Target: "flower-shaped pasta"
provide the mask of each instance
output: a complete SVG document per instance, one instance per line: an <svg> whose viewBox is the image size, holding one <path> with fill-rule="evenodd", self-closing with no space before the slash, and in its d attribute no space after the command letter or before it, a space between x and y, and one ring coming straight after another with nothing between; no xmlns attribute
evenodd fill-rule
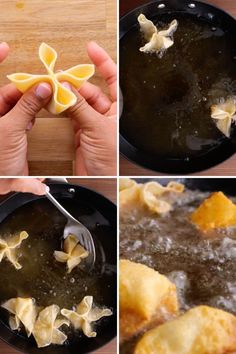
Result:
<svg viewBox="0 0 236 354"><path fill-rule="evenodd" d="M63 325L69 326L69 321L62 319L56 319L61 309L56 305L52 305L47 307L40 312L35 324L33 332L33 335L36 341L39 348L45 347L53 344L62 345L66 341L67 337L64 333L58 329Z"/></svg>
<svg viewBox="0 0 236 354"><path fill-rule="evenodd" d="M83 300L81 302L77 307L76 311L71 311L66 309L62 309L61 312L62 315L69 319L70 323L71 322L75 329L82 329L83 333L88 337L96 337L97 333L92 329L91 323L97 321L103 317L112 315L112 311L109 309L100 309L97 307L92 308L93 302L93 297L91 296L85 296Z"/></svg>
<svg viewBox="0 0 236 354"><path fill-rule="evenodd" d="M58 114L63 112L76 103L76 98L75 94L61 84L61 82L68 82L73 85L77 89L81 87L83 83L93 76L95 70L93 65L88 64L78 65L71 68L65 71L54 73L54 68L56 63L57 57L57 52L52 48L46 44L42 43L39 49L39 56L41 61L45 67L48 73L47 75L34 75L23 73L18 73L7 76L10 81L14 83L18 90L23 93L30 89L33 86L41 82L47 82L51 84L53 91L53 95L47 107L48 111L54 114Z"/></svg>
<svg viewBox="0 0 236 354"><path fill-rule="evenodd" d="M230 137L230 132L231 124L236 121L236 101L235 97L231 97L224 102L217 105L215 105L211 107L211 117L216 120L216 124L218 129L227 137Z"/></svg>
<svg viewBox="0 0 236 354"><path fill-rule="evenodd" d="M3 304L0 306L3 308L10 312L10 313L15 315L10 317L9 322L10 328L13 330L20 330L20 326L21 322L24 326L28 336L29 337L33 331L34 325L36 320L37 312L35 304L33 299L31 298L14 298L7 301Z"/></svg>
<svg viewBox="0 0 236 354"><path fill-rule="evenodd" d="M176 182L170 182L166 187L161 185L157 182L150 182L145 184L144 184L141 190L140 194L140 198L143 203L152 211L156 213L161 214L168 212L171 210L172 206L170 202L164 199L165 194L168 193L172 192L177 193L182 193L185 187L181 184Z"/></svg>
<svg viewBox="0 0 236 354"><path fill-rule="evenodd" d="M66 239L64 243L64 250L65 252L60 251L56 251L55 250L54 255L57 261L63 263L67 263L68 271L68 273L72 273L71 272L76 266L80 264L81 260L87 257L88 257L89 253L80 245L78 239L73 235L69 235Z"/></svg>
<svg viewBox="0 0 236 354"><path fill-rule="evenodd" d="M162 214L166 213L170 211L172 207L170 201L165 198L169 193L173 192L179 194L183 192L184 188L182 184L175 182L169 182L167 186L163 186L157 182L151 182L143 184L137 184L134 180L126 179L121 180L119 197L120 199L120 205L124 207L124 206L128 205L133 206L139 206L139 205L147 207L153 212L158 214Z"/></svg>
<svg viewBox="0 0 236 354"><path fill-rule="evenodd" d="M163 55L164 51L171 47L174 43L173 39L173 35L177 29L178 28L178 24L177 20L173 20L169 25L167 30L158 31L157 27L153 24L153 22L149 20L143 14L139 14L138 21L140 25L141 30L143 33L144 37L147 42L144 47L141 47L140 50L141 52L150 53L156 53L160 55L161 56Z"/></svg>
<svg viewBox="0 0 236 354"><path fill-rule="evenodd" d="M2 261L5 256L14 266L17 270L21 269L23 267L17 262L16 253L16 248L18 248L21 244L23 240L27 239L29 235L28 234L28 233L24 231L20 233L20 234L13 237L8 240L6 240L0 239L0 262Z"/></svg>

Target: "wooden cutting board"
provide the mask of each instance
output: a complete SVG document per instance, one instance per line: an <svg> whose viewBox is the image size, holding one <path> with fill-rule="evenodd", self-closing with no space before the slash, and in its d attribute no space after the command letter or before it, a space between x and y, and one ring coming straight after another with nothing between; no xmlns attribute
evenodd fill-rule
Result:
<svg viewBox="0 0 236 354"><path fill-rule="evenodd" d="M117 202L117 186L116 179L107 179L103 178L99 179L85 179L71 178L67 181L72 184L79 184L83 186L94 190L102 194L116 204ZM116 339L111 342L94 353L99 354L116 354L117 352L117 343ZM0 354L20 354L19 352L11 347L0 340Z"/></svg>
<svg viewBox="0 0 236 354"><path fill-rule="evenodd" d="M81 63L90 63L86 50L87 41L95 40L108 51L115 61L116 57L116 1L111 0L1 0L0 19L0 41L8 42L12 50L6 61L0 65L0 85L7 83L6 75L14 72L45 73L44 69L38 57L38 49L41 42L46 42L57 50L58 54L57 69L65 69ZM29 135L29 150L28 157L30 164L30 171L32 175L72 175L74 155L73 133L70 122L65 116L55 117L43 110L39 115L34 128ZM105 88L104 82L97 73L91 81Z"/></svg>
<svg viewBox="0 0 236 354"><path fill-rule="evenodd" d="M120 175L125 176L152 176L159 175L161 174L143 168L136 165L128 161L128 160L121 156L120 159ZM215 167L200 173L195 174L198 175L210 175L215 176L213 175L224 176L234 176L236 173L236 154L233 157L221 164ZM229 13L236 18L236 0L209 0L205 2L207 2L223 9ZM129 11L130 11L136 7L149 2L149 0L120 0L120 15L122 16Z"/></svg>

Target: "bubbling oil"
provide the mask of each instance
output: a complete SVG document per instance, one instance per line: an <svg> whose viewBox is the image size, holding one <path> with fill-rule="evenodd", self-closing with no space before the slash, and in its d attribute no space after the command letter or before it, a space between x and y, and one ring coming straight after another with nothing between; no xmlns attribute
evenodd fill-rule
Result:
<svg viewBox="0 0 236 354"><path fill-rule="evenodd" d="M171 13L152 19L159 28L163 28L174 19L178 20L179 26L174 36L174 46L169 48L161 59L155 54L145 54L138 50L145 43L137 24L120 41L120 75L121 89L124 100L124 107L120 122L121 134L135 147L144 152L169 158L187 158L200 156L218 147L225 141L225 137L216 127L215 123L211 117L210 107L222 99L236 94L236 48L234 44L236 32L232 33L214 25L204 18L181 13Z"/></svg>
<svg viewBox="0 0 236 354"><path fill-rule="evenodd" d="M66 264L57 262L53 256L54 250L61 250L61 239L66 221L62 214L47 200L43 199L29 203L17 209L14 213L8 216L0 225L0 232L1 238L6 238L24 230L28 232L29 236L17 250L18 262L22 265L22 269L17 271L5 258L0 264L0 304L11 298L20 297L31 297L35 299L37 306L44 307L55 304L62 308L70 309L80 303L84 296L88 295L92 295L96 304L101 307L107 307L113 309L115 305L116 283L116 274L108 269L102 250L103 248L102 244L107 237L116 237L108 220L101 214L90 206L86 204L64 199L59 200L63 206L89 228L95 242L97 259L94 269L88 273L77 266L69 275L67 272ZM8 314L1 310L1 316L8 325Z"/></svg>
<svg viewBox="0 0 236 354"><path fill-rule="evenodd" d="M121 212L120 221L120 258L126 259L145 264L165 275L176 284L180 307L180 311L184 312L193 307L200 305L208 305L236 314L236 228L214 230L208 235L201 233L189 220L190 215L210 193L186 190L179 198L175 208L168 215L160 216L138 209L127 212ZM134 338L129 342L123 344L121 348L121 354L131 354L138 338Z"/></svg>

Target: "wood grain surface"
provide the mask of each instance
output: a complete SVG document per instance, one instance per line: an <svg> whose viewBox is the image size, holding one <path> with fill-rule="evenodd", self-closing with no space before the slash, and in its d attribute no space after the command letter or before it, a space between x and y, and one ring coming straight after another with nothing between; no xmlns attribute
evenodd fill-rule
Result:
<svg viewBox="0 0 236 354"><path fill-rule="evenodd" d="M236 154L233 157L221 164L215 167L200 173L194 175L211 176L232 176L236 175ZM120 175L125 176L149 176L160 175L162 174L145 169L134 164L130 162L124 157L120 156ZM236 17L236 0L211 0L207 1L204 1L219 7L223 9L232 15L232 16ZM136 7L149 2L149 0L120 0L120 15L122 16L129 11L130 11Z"/></svg>
<svg viewBox="0 0 236 354"><path fill-rule="evenodd" d="M68 182L72 184L79 184L86 187L94 190L102 194L109 199L115 203L117 202L117 186L116 179L97 178L68 178ZM95 352L93 353L100 354L117 354L117 340L115 339L109 343ZM20 354L19 352L11 347L7 344L0 340L0 354ZM79 350L78 353L79 354Z"/></svg>
<svg viewBox="0 0 236 354"><path fill-rule="evenodd" d="M57 69L65 69L81 63L90 63L86 50L86 45L90 40L94 40L104 47L116 61L116 0L110 0L1 0L0 19L0 40L8 42L12 50L6 61L0 65L0 81L2 85L8 82L6 75L16 72L45 73L44 68L38 57L38 49L41 42L46 42L57 50L58 56ZM34 128L29 135L29 150L30 174L35 175L63 175L73 175L74 146L73 133L69 119L54 117L47 112L42 110L39 115ZM91 81L106 90L105 84L97 73Z"/></svg>

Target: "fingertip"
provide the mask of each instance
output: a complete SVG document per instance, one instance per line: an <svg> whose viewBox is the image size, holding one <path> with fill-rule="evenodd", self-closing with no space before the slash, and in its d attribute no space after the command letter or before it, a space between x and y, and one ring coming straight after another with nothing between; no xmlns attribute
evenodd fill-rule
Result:
<svg viewBox="0 0 236 354"><path fill-rule="evenodd" d="M3 43L0 43L0 62L2 61L8 56L10 49L9 45L5 42L1 42Z"/></svg>
<svg viewBox="0 0 236 354"><path fill-rule="evenodd" d="M10 48L7 42L1 42L0 44L0 48L2 48L9 51L10 49Z"/></svg>
<svg viewBox="0 0 236 354"><path fill-rule="evenodd" d="M50 192L50 187L46 185L45 186L45 194Z"/></svg>
<svg viewBox="0 0 236 354"><path fill-rule="evenodd" d="M87 49L89 56L91 56L102 50L103 52L103 48L100 46L95 41L91 41L90 42L89 41L87 45Z"/></svg>

